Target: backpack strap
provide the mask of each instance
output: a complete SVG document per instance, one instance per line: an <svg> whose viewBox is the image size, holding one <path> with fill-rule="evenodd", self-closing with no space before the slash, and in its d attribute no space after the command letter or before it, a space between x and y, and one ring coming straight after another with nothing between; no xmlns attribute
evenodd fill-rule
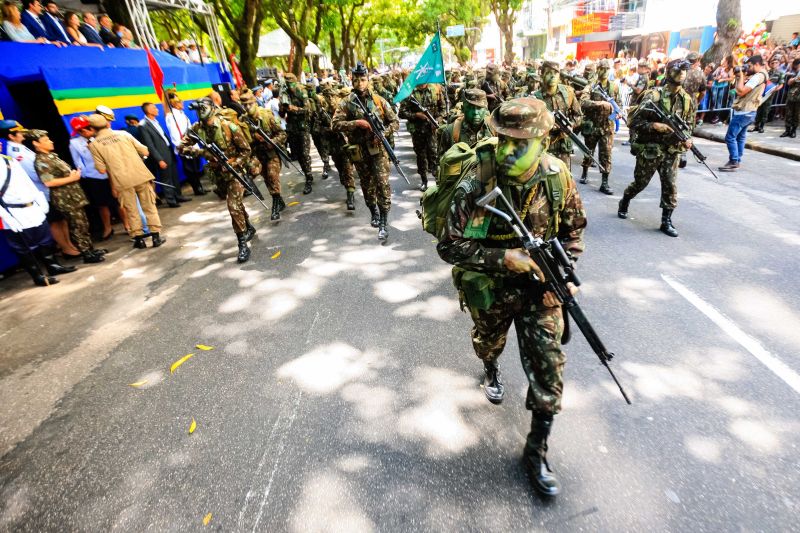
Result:
<svg viewBox="0 0 800 533"><path fill-rule="evenodd" d="M385 122L385 117L383 108L379 95L373 92L371 95L372 100L377 112L378 112L382 121Z"/></svg>
<svg viewBox="0 0 800 533"><path fill-rule="evenodd" d="M453 143L459 143L460 139L461 128L463 123L463 118L460 117L454 121L452 136Z"/></svg>
<svg viewBox="0 0 800 533"><path fill-rule="evenodd" d="M547 154L541 163L544 176L545 189L551 208L551 220L546 232L545 239L546 240L558 235L561 214L566 202L566 193L568 186L568 180L566 175L563 162L553 156Z"/></svg>

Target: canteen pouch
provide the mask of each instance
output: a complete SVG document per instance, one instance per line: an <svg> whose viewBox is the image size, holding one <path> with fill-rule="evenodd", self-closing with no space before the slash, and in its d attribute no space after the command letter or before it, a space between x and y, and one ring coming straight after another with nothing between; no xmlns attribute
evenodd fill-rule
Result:
<svg viewBox="0 0 800 533"><path fill-rule="evenodd" d="M495 301L494 290L494 283L490 277L481 273L465 270L458 267L453 267L453 280L454 284L458 290L463 309L464 304L471 312L478 310L488 310Z"/></svg>
<svg viewBox="0 0 800 533"><path fill-rule="evenodd" d="M370 144L367 148L368 153L373 156L376 155L382 151L383 151L383 147L382 145Z"/></svg>
<svg viewBox="0 0 800 533"><path fill-rule="evenodd" d="M349 144L344 147L348 156L349 160L353 162L360 162L363 158L362 152L360 146L355 144Z"/></svg>

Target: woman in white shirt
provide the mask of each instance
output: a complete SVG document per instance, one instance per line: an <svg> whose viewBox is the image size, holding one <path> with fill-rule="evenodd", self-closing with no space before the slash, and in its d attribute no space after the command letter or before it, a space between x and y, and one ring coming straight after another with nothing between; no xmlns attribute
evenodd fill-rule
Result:
<svg viewBox="0 0 800 533"><path fill-rule="evenodd" d="M19 9L15 3L5 1L2 8L3 16L3 29L11 40L15 42L32 43L48 43L49 41L43 37L36 39L25 26L21 21L21 17Z"/></svg>

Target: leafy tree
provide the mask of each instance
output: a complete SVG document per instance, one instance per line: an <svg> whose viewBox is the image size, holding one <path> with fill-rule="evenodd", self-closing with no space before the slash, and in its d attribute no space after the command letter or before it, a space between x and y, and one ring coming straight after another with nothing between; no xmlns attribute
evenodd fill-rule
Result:
<svg viewBox="0 0 800 533"><path fill-rule="evenodd" d="M290 2L283 0L262 0L261 4L268 10L279 27L285 31L292 41L292 49L289 59L289 70L297 76L302 72L305 50L310 40L318 40L322 26L322 21L325 11L325 5L330 0L294 0Z"/></svg>
<svg viewBox="0 0 800 533"><path fill-rule="evenodd" d="M239 54L239 67L245 82L249 85L253 85L257 82L256 65L256 60L262 24L265 18L265 3L261 0L210 0L226 33L230 36L238 48Z"/></svg>
<svg viewBox="0 0 800 533"><path fill-rule="evenodd" d="M718 65L721 63L722 59L731 53L742 33L741 10L741 0L719 0L716 13L717 31L714 44L706 51L703 57L703 65L712 62Z"/></svg>
<svg viewBox="0 0 800 533"><path fill-rule="evenodd" d="M508 63L512 63L514 58L513 45L513 27L517 13L522 5L522 0L490 0L489 4L498 24L502 37L504 49L503 60Z"/></svg>

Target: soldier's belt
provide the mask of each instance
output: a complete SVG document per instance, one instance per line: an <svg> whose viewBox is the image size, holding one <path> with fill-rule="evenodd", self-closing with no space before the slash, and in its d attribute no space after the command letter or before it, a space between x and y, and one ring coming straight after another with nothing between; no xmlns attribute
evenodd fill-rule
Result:
<svg viewBox="0 0 800 533"><path fill-rule="evenodd" d="M7 208L24 208L31 207L35 204L32 202L28 202L30 203L18 204L7 203L3 205Z"/></svg>

